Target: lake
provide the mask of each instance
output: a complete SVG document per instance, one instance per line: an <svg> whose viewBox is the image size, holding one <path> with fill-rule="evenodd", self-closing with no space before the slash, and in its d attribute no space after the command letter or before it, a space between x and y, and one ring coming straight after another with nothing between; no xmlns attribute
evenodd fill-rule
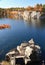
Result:
<svg viewBox="0 0 45 65"><path fill-rule="evenodd" d="M32 38L34 39L35 43L36 44L40 45L42 50L42 57L45 61L45 20L35 20L33 19L29 21L25 21L21 19L20 20L16 20L4 18L0 19L0 24L8 24L12 27L10 28L4 29L0 29L0 60L4 59L5 57L5 55L8 51L9 53L9 49L10 50L16 47L16 46L21 44L21 42L28 41Z"/></svg>

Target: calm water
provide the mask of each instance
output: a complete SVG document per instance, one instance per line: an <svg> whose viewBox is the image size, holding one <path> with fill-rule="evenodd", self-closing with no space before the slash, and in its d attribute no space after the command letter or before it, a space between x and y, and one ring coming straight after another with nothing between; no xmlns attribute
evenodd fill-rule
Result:
<svg viewBox="0 0 45 65"><path fill-rule="evenodd" d="M45 58L45 21L35 20L28 21L20 20L15 20L9 19L3 18L5 19L0 19L0 24L10 24L11 26L11 28L9 29L4 29L0 30L0 60L3 59L4 59L5 55L9 50L15 48L18 44L19 46L21 42L28 41L32 38L33 38L36 44L40 45L43 53L42 55L44 60Z"/></svg>

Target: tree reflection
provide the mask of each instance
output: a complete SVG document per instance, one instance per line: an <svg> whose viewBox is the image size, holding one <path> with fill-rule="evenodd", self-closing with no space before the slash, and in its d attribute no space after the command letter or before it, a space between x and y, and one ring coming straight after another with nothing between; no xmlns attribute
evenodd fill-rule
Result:
<svg viewBox="0 0 45 65"><path fill-rule="evenodd" d="M45 26L45 19L41 20L42 19L32 19L30 20L26 20L25 23L29 26L33 26L37 28L44 28Z"/></svg>

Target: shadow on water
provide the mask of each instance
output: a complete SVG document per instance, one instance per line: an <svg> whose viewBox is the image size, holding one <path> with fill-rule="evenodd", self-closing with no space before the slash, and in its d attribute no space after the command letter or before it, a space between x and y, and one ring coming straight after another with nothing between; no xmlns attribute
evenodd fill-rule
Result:
<svg viewBox="0 0 45 65"><path fill-rule="evenodd" d="M40 62L28 62L27 65L42 65L42 63Z"/></svg>

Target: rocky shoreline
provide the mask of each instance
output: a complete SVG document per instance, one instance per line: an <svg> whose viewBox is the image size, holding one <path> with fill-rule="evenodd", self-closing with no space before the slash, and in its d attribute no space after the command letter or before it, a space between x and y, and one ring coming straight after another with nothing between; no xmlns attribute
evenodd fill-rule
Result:
<svg viewBox="0 0 45 65"><path fill-rule="evenodd" d="M22 65L28 65L36 63L37 64L38 63L42 63L41 54L41 47L39 45L35 45L35 41L34 43L33 39L32 39L27 42L21 43L21 45L16 47L14 50L9 51L6 55L7 60L9 60L11 64L12 65L19 65L17 64Z"/></svg>
<svg viewBox="0 0 45 65"><path fill-rule="evenodd" d="M10 28L11 26L8 24L1 24L0 27L0 29Z"/></svg>

